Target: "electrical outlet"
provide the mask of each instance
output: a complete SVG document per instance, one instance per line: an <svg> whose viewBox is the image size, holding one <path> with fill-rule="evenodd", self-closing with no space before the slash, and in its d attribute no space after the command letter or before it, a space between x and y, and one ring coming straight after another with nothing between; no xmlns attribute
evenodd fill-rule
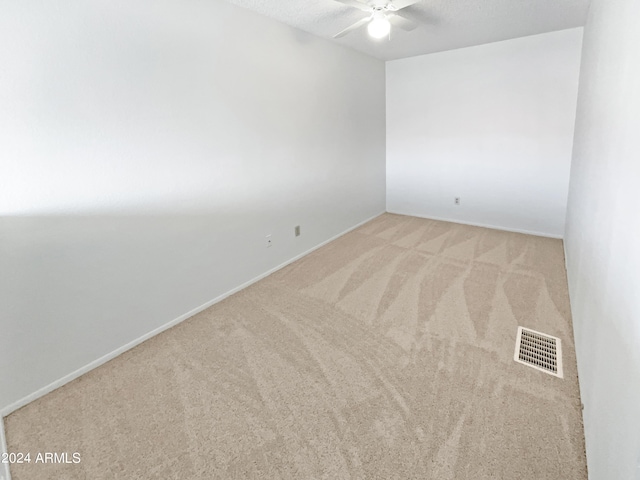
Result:
<svg viewBox="0 0 640 480"><path fill-rule="evenodd" d="M454 202L455 205L460 205L460 197L455 197Z"/></svg>
<svg viewBox="0 0 640 480"><path fill-rule="evenodd" d="M294 232L294 233L296 237L300 236L301 232L300 231L300 227L299 225L295 227Z"/></svg>
<svg viewBox="0 0 640 480"><path fill-rule="evenodd" d="M272 241L271 234L270 234L266 236L266 247L268 248L272 246Z"/></svg>

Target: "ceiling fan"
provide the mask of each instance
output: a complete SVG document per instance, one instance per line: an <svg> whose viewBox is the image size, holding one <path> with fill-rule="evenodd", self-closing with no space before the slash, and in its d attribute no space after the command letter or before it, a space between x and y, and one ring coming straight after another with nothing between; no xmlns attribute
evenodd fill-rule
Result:
<svg viewBox="0 0 640 480"><path fill-rule="evenodd" d="M357 29L367 25L367 30L370 36L379 39L389 36L392 24L404 30L409 31L414 29L418 26L417 22L410 18L408 14L399 11L418 2L420 0L371 0L366 3L356 0L335 0L342 4L357 8L362 11L369 13L370 15L356 22L335 35L333 38L340 38Z"/></svg>

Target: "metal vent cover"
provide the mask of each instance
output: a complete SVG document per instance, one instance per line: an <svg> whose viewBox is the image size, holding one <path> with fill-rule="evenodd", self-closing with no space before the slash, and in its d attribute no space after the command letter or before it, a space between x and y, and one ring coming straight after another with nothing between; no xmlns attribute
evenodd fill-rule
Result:
<svg viewBox="0 0 640 480"><path fill-rule="evenodd" d="M514 356L515 361L521 363L557 377L563 378L562 352L560 339L546 334L519 326L518 330Z"/></svg>

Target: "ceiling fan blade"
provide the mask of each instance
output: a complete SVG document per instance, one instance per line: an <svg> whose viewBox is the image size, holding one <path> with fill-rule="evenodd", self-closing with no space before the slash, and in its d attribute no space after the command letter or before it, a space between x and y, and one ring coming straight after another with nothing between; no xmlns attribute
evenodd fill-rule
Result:
<svg viewBox="0 0 640 480"><path fill-rule="evenodd" d="M357 0L334 0L345 5L353 7L359 9L363 11L371 12L372 9L368 5Z"/></svg>
<svg viewBox="0 0 640 480"><path fill-rule="evenodd" d="M394 12L405 8L414 4L418 3L420 0L390 0L389 5L389 10L394 11Z"/></svg>
<svg viewBox="0 0 640 480"><path fill-rule="evenodd" d="M419 23L414 20L410 18L405 14L400 12L395 12L389 16L389 20L393 25L398 27L406 31L411 31L418 27Z"/></svg>
<svg viewBox="0 0 640 480"><path fill-rule="evenodd" d="M360 20L346 28L334 36L333 38L340 38L357 29L363 26L369 22L371 17L367 17Z"/></svg>

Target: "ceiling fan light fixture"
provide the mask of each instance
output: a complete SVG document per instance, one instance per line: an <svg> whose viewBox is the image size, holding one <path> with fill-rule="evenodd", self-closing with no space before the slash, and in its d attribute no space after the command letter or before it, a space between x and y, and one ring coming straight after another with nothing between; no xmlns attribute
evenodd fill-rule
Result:
<svg viewBox="0 0 640 480"><path fill-rule="evenodd" d="M379 39L386 37L390 33L391 25L388 19L383 15L375 15L368 25L367 30L369 35L374 38Z"/></svg>
<svg viewBox="0 0 640 480"><path fill-rule="evenodd" d="M420 1L421 0L335 0L339 3L352 7L369 14L369 16L363 18L352 24L333 36L337 39L366 26L368 31L369 36L375 39L382 39L386 37L390 40L391 20L393 20L394 28L399 28L406 31L411 31L419 26L419 22L411 18L411 13L397 12L403 9Z"/></svg>

